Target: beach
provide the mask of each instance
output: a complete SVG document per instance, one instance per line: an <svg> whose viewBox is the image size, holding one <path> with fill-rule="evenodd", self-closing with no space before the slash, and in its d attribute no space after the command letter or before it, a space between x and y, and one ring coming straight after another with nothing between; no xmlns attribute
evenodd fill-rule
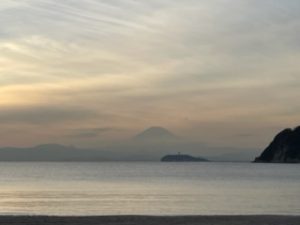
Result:
<svg viewBox="0 0 300 225"><path fill-rule="evenodd" d="M300 225L300 216L285 216L263 215L248 215L246 216L86 216L74 217L70 216L66 217L62 216L59 217L55 216L0 216L0 225L142 225L140 224L147 225Z"/></svg>

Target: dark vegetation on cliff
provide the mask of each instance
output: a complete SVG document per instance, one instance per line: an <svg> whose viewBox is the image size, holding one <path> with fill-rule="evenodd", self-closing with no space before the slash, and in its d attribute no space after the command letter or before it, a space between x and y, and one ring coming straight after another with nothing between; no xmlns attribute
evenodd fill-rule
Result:
<svg viewBox="0 0 300 225"><path fill-rule="evenodd" d="M285 129L275 136L274 140L272 141L268 147L264 150L260 156L255 159L255 162L263 162L286 163L300 163L300 126L294 129L287 128L289 129Z"/></svg>

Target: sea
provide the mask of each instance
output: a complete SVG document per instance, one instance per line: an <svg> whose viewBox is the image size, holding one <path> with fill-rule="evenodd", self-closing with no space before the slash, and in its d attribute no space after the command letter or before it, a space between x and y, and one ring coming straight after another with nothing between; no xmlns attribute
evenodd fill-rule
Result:
<svg viewBox="0 0 300 225"><path fill-rule="evenodd" d="M256 214L281 215L300 215L300 164L268 164L216 162L182 163L141 162L11 162L0 162L0 215L242 215Z"/></svg>

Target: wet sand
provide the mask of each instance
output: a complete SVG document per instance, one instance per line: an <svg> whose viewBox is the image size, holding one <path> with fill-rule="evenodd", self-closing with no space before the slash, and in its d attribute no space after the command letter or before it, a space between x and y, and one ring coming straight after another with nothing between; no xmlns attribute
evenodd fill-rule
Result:
<svg viewBox="0 0 300 225"><path fill-rule="evenodd" d="M0 216L0 225L300 225L300 216L100 216L66 217L44 216Z"/></svg>

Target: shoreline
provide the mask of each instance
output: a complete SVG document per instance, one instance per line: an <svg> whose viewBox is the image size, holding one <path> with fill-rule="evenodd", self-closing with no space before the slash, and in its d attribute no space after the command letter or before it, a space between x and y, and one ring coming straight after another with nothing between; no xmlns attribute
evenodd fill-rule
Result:
<svg viewBox="0 0 300 225"><path fill-rule="evenodd" d="M0 215L0 225L55 225L53 224L60 225L142 225L193 225L299 225L300 215L291 216L289 215L235 215L197 216L139 216L135 215L101 216L20 216Z"/></svg>

